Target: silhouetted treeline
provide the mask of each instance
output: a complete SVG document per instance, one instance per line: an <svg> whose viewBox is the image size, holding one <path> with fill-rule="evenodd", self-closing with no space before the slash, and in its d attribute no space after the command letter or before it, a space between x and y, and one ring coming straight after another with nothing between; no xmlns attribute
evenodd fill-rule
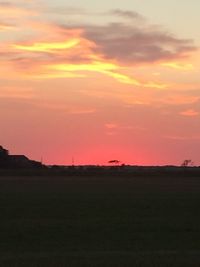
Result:
<svg viewBox="0 0 200 267"><path fill-rule="evenodd" d="M40 176L56 178L59 177L69 177L73 176L74 178L79 177L107 177L109 180L109 177L134 178L135 177L144 177L148 178L155 177L165 178L176 177L198 177L200 180L200 167L177 167L173 166L155 167L128 166L124 167L116 166L118 167L98 166L75 166L77 167L69 166L48 166L40 168L31 167L9 168L0 168L0 176L29 176L40 177Z"/></svg>
<svg viewBox="0 0 200 267"><path fill-rule="evenodd" d="M62 176L83 176L87 177L92 176L98 176L107 177L112 176L119 177L132 177L130 178L139 177L178 177L200 177L200 167L196 167L180 166L181 167L173 166L133 166L129 165L107 166L97 166L93 165L89 166L56 166L58 165L47 166L43 165L39 162L31 160L23 155L9 155L9 151L0 146L0 175L2 176L7 175L16 176L47 176L51 177Z"/></svg>

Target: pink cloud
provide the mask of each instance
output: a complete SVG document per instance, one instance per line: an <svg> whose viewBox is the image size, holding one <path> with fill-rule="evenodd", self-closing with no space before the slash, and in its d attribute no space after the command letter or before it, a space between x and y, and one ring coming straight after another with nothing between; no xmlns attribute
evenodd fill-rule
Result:
<svg viewBox="0 0 200 267"><path fill-rule="evenodd" d="M186 110L179 113L184 116L191 117L198 116L199 114L200 113L192 109L187 109L189 110Z"/></svg>

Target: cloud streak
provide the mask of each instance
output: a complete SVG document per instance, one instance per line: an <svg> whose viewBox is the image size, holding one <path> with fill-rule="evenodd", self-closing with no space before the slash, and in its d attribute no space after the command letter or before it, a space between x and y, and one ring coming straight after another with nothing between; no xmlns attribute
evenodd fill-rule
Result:
<svg viewBox="0 0 200 267"><path fill-rule="evenodd" d="M180 116L181 115L188 117L194 117L199 115L199 112L198 112L193 109L190 109L180 112Z"/></svg>
<svg viewBox="0 0 200 267"><path fill-rule="evenodd" d="M110 11L110 14L121 17L126 19L137 20L144 21L142 22L146 21L144 17L140 14L137 12L124 10L118 9L114 9Z"/></svg>
<svg viewBox="0 0 200 267"><path fill-rule="evenodd" d="M14 25L2 22L0 22L0 31L3 32L12 30L16 30L16 27Z"/></svg>
<svg viewBox="0 0 200 267"><path fill-rule="evenodd" d="M147 28L140 28L136 26L133 26L122 23L113 23L103 26L97 26L91 25L85 27L85 36L97 44L97 51L102 54L108 59L113 59L124 64L134 65L148 63L153 63L172 60L177 59L185 58L191 52L195 51L195 47L191 40L181 39L177 38L170 34L159 30Z"/></svg>
<svg viewBox="0 0 200 267"><path fill-rule="evenodd" d="M85 24L63 25L45 22L37 22L27 19L27 27L29 27L30 32L34 32L33 37L12 43L3 43L2 48L1 56L8 59L6 65L10 64L11 68L16 70L26 77L30 76L33 78L56 78L63 77L67 78L78 77L85 77L94 72L111 77L121 83L127 84L139 87L155 88L162 89L169 85L165 82L159 81L153 77L150 79L138 78L126 71L132 67L136 67L145 65L160 64L164 67L168 67L181 70L193 68L189 63L182 63L181 61L189 56L196 49L191 40L181 39L152 26L145 23L137 23L146 19L141 15L136 12L117 9L110 12L117 17L122 17L135 19L136 23L128 23L124 22L110 23L103 25ZM19 7L8 2L0 2L0 6L3 10L2 12L8 11L8 15L27 16L31 11L31 14L40 12ZM9 30L9 25L1 23L0 30ZM51 32L55 33L52 36Z"/></svg>
<svg viewBox="0 0 200 267"><path fill-rule="evenodd" d="M10 2L0 2L0 13L1 17L6 18L12 19L15 18L19 18L26 17L28 16L37 14L38 13L30 9L26 8L13 4Z"/></svg>

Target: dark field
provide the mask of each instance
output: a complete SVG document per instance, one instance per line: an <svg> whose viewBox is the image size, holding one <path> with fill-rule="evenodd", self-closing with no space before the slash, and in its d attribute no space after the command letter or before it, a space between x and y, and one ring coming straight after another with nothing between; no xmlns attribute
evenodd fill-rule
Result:
<svg viewBox="0 0 200 267"><path fill-rule="evenodd" d="M0 267L62 267L67 266L104 267L124 267L128 266L155 267L174 267L195 267L200 266L200 177L188 177L184 178L166 177L146 178L124 177L63 177L25 177L21 178L13 177L0 177Z"/></svg>

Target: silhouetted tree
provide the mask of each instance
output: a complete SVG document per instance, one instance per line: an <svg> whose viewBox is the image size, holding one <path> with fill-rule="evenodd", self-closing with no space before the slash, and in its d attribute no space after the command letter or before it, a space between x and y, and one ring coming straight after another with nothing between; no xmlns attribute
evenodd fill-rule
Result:
<svg viewBox="0 0 200 267"><path fill-rule="evenodd" d="M193 166L194 163L191 161L193 160L187 159L186 160L185 159L181 165L183 167Z"/></svg>
<svg viewBox="0 0 200 267"><path fill-rule="evenodd" d="M107 162L110 164L119 165L120 163L120 161L118 160L111 160Z"/></svg>

